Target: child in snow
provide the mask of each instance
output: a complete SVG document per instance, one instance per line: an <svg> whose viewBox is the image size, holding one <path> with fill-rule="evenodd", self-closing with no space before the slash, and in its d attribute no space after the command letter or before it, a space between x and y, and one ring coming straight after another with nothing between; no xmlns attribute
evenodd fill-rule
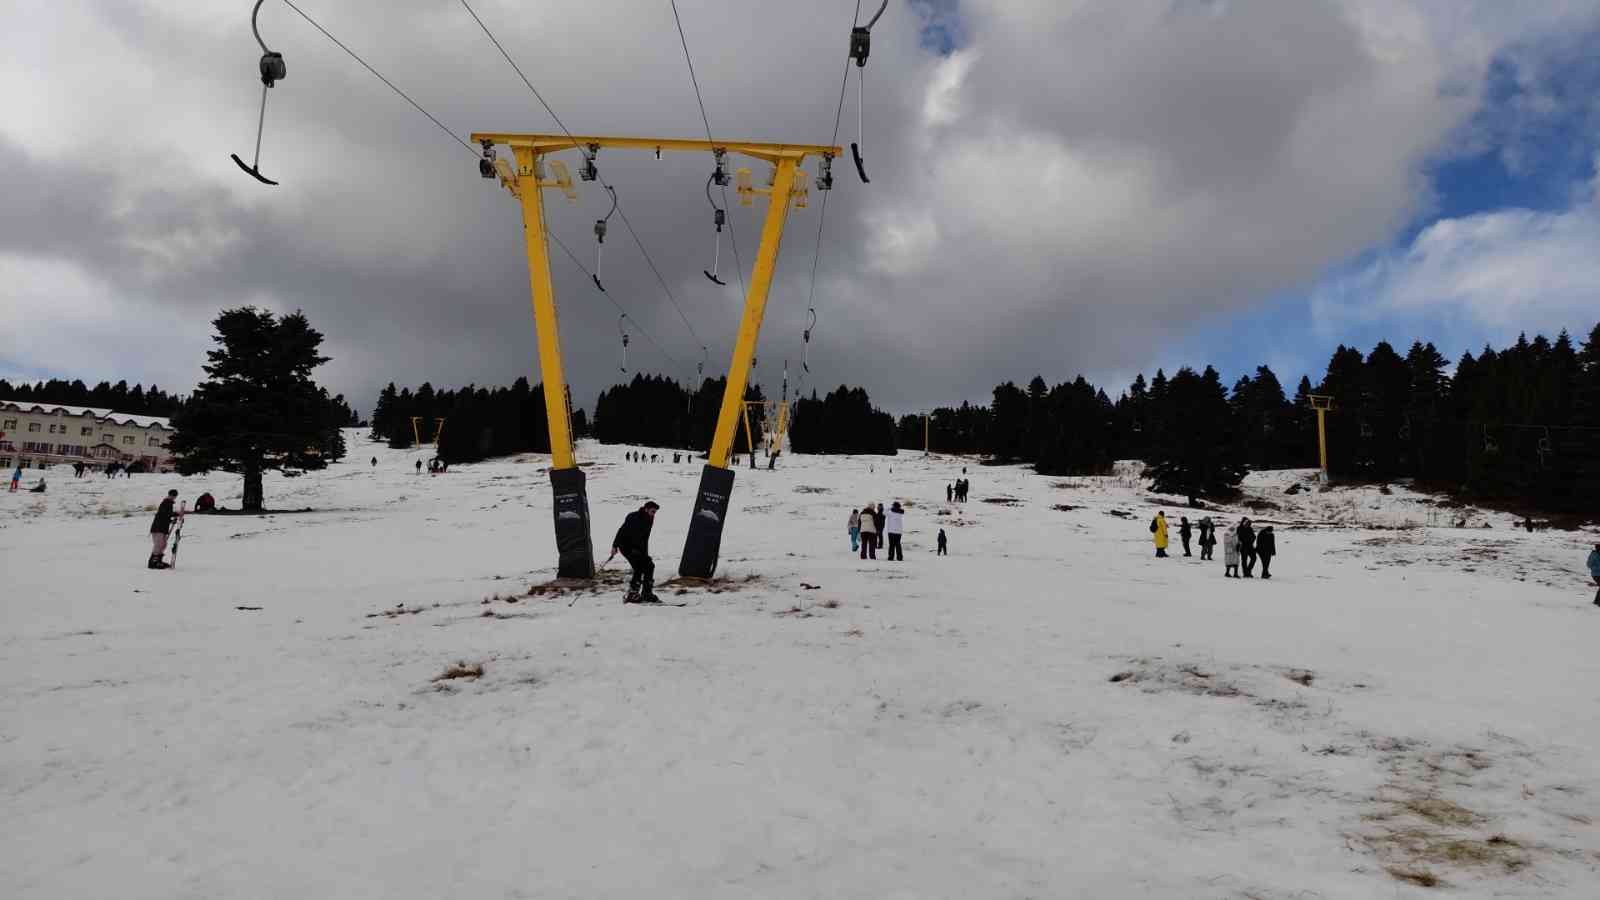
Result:
<svg viewBox="0 0 1600 900"><path fill-rule="evenodd" d="M852 508L848 521L847 527L851 542L852 552L858 552L860 548L861 524L861 512Z"/></svg>
<svg viewBox="0 0 1600 900"><path fill-rule="evenodd" d="M936 555L941 556L948 556L946 531L942 528L938 531ZM1600 583L1600 574L1596 574L1597 583ZM1600 605L1600 595L1597 595L1597 605Z"/></svg>
<svg viewBox="0 0 1600 900"><path fill-rule="evenodd" d="M1598 587L1600 587L1600 543L1597 543L1587 558L1587 565L1590 575ZM1595 606L1600 606L1600 590L1597 591L1594 601Z"/></svg>
<svg viewBox="0 0 1600 900"><path fill-rule="evenodd" d="M1233 528L1225 528L1223 535L1223 543L1225 567L1225 577L1234 578L1239 578L1238 570L1240 563L1240 555L1237 530Z"/></svg>
<svg viewBox="0 0 1600 900"><path fill-rule="evenodd" d="M9 492L17 492L21 478L22 469L20 463L13 473L10 482Z"/></svg>
<svg viewBox="0 0 1600 900"><path fill-rule="evenodd" d="M146 566L151 569L165 569L169 567L163 558L174 519L178 516L174 509L178 494L177 489L171 489L160 504L150 527L150 534L152 541L152 550Z"/></svg>

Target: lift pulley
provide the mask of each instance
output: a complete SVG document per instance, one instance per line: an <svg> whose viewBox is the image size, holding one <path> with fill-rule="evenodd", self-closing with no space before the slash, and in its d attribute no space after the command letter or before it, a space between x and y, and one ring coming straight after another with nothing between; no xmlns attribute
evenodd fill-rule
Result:
<svg viewBox="0 0 1600 900"><path fill-rule="evenodd" d="M625 376L628 372L627 361L627 352L630 341L630 337L625 328L625 321L628 315L624 314L619 316L618 327L621 340L622 352L620 370Z"/></svg>
<svg viewBox="0 0 1600 900"><path fill-rule="evenodd" d="M858 142L851 142L851 149L859 177L863 183L871 182L865 173L862 149L864 145L864 70L870 51L870 30L876 23L886 9L888 0L884 0L880 8L867 24L853 27L850 39L850 56L855 62L858 73Z"/></svg>
<svg viewBox="0 0 1600 900"><path fill-rule="evenodd" d="M808 313L810 317L810 324L803 330L803 357L802 366L804 373L809 374L809 344L812 332L817 324L817 316L814 307L808 309Z"/></svg>
<svg viewBox="0 0 1600 900"><path fill-rule="evenodd" d="M713 218L715 229L714 261L711 270L702 270L707 278L721 286L727 285L719 276L721 234L726 223L726 211L718 206L710 191L713 184L722 187L728 184L729 178L724 167L725 151L718 149L713 151L715 159L715 166L705 185L705 192L708 202L714 211Z"/></svg>
<svg viewBox="0 0 1600 900"><path fill-rule="evenodd" d="M612 206L604 218L595 220L594 231L597 241L595 270L592 277L597 288L603 292L606 290L600 280L603 245L606 236L608 219L615 213L618 204L615 190L610 185L606 185L606 189L611 193Z"/></svg>
<svg viewBox="0 0 1600 900"><path fill-rule="evenodd" d="M264 128L264 115L268 89L272 88L276 82L286 77L286 68L282 54L269 49L261 38L257 25L259 10L264 0L257 0L252 12L252 32L264 52L259 62L259 72L263 86L258 123L258 131L255 150L254 164L247 166L237 154L231 154L231 158L239 167L262 183L269 185L278 185L276 181L267 178L259 172L260 147Z"/></svg>

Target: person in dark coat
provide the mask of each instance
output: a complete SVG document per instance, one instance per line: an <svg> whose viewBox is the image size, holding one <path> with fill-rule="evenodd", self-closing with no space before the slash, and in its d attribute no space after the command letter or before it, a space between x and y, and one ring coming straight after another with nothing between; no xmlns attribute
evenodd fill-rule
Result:
<svg viewBox="0 0 1600 900"><path fill-rule="evenodd" d="M1180 539L1183 546L1184 556L1188 557L1192 556L1191 549L1192 527L1188 519L1184 516L1180 516Z"/></svg>
<svg viewBox="0 0 1600 900"><path fill-rule="evenodd" d="M164 561L164 555L173 522L177 515L174 509L178 494L177 489L171 489L160 504L150 527L150 533L152 541L152 548L147 567L151 569L165 569L169 567Z"/></svg>
<svg viewBox="0 0 1600 900"><path fill-rule="evenodd" d="M1272 526L1265 526L1256 537L1255 552L1261 562L1262 579L1270 579L1270 565L1272 558L1276 555L1275 536Z"/></svg>
<svg viewBox="0 0 1600 900"><path fill-rule="evenodd" d="M626 517L613 540L613 554L621 553L633 570L624 603L660 603L653 591L654 564L648 552L648 543L655 515L660 506L653 501L647 501L643 506Z"/></svg>
<svg viewBox="0 0 1600 900"><path fill-rule="evenodd" d="M415 468L416 474L420 474L422 469L423 464L420 458L415 461Z"/></svg>
<svg viewBox="0 0 1600 900"><path fill-rule="evenodd" d="M878 503L873 514L877 528L880 543L886 542L887 528L886 530L887 518L883 504Z"/></svg>
<svg viewBox="0 0 1600 900"><path fill-rule="evenodd" d="M1211 519L1207 516L1202 518L1199 523L1199 542L1201 549L1201 559L1207 561L1213 560L1213 549L1216 543L1215 526Z"/></svg>
<svg viewBox="0 0 1600 900"><path fill-rule="evenodd" d="M375 456L371 458L371 463L370 463L372 467L376 467L377 463L376 457Z"/></svg>
<svg viewBox="0 0 1600 900"><path fill-rule="evenodd" d="M944 529L940 528L937 537L936 555L941 556L948 556L948 540ZM1600 605L1600 595L1597 595L1597 605ZM1600 582L1600 576L1597 576L1597 582Z"/></svg>
<svg viewBox="0 0 1600 900"><path fill-rule="evenodd" d="M1254 577L1252 573L1257 559L1256 544L1256 536L1253 526L1248 518L1243 518L1240 523L1237 530L1243 574L1242 577L1248 579Z"/></svg>
<svg viewBox="0 0 1600 900"><path fill-rule="evenodd" d="M954 490L953 485L947 483L947 503L953 502L954 496Z"/></svg>
<svg viewBox="0 0 1600 900"><path fill-rule="evenodd" d="M196 512L205 513L213 512L215 509L215 497L209 492L205 492L197 498L196 504L194 508Z"/></svg>

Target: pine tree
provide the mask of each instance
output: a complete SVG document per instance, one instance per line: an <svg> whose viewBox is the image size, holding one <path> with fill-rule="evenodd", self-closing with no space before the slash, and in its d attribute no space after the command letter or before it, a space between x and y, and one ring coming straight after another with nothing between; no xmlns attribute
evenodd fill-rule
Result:
<svg viewBox="0 0 1600 900"><path fill-rule="evenodd" d="M1162 388L1159 404L1152 389L1152 404L1156 404L1163 423L1153 455L1151 472L1155 491L1182 494L1194 506L1198 497L1226 497L1234 494L1247 469L1241 454L1242 443L1234 432L1233 413L1218 373L1209 365L1201 376L1185 366L1169 382L1158 372Z"/></svg>
<svg viewBox="0 0 1600 900"><path fill-rule="evenodd" d="M208 352L207 380L198 385L188 404L171 421L175 432L168 445L182 474L204 473L215 469L242 474L245 482L242 506L246 512L263 510L262 474L268 469L318 470L343 456L342 416L324 391L312 379L312 370L329 360L317 353L323 339L300 312L277 319L271 312L246 307L223 311L215 320L217 349ZM126 383L118 383L126 397Z"/></svg>

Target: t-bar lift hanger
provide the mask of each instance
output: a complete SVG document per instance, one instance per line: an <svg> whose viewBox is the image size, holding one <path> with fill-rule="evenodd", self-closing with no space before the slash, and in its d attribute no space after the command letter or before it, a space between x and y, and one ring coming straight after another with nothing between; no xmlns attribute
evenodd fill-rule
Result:
<svg viewBox="0 0 1600 900"><path fill-rule="evenodd" d="M276 81L286 78L286 67L282 54L269 49L261 38L257 25L257 16L264 0L257 0L252 12L252 30L264 53L259 62L259 71L263 86L258 125L258 131L255 149L254 165L246 165L237 154L230 154L233 161L242 169L260 182L269 185L278 185L277 181L272 180L262 175L259 170L259 160L262 135L264 128L264 115L268 89L272 88Z"/></svg>

